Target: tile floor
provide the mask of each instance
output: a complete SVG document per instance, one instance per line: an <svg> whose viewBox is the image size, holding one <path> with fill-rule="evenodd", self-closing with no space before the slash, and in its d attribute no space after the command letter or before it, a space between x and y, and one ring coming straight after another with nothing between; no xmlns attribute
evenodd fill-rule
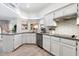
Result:
<svg viewBox="0 0 79 59"><path fill-rule="evenodd" d="M15 51L13 52L4 53L0 53L0 56L51 56L51 55L47 53L47 52L35 45L24 45L22 46Z"/></svg>

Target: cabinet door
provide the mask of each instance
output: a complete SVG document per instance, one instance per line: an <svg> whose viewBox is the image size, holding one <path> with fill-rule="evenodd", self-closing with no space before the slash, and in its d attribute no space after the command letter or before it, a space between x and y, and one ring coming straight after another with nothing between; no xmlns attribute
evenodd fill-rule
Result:
<svg viewBox="0 0 79 59"><path fill-rule="evenodd" d="M69 15L77 13L77 4L72 4L64 8L64 16L67 15Z"/></svg>
<svg viewBox="0 0 79 59"><path fill-rule="evenodd" d="M43 37L43 48L49 52L50 52L50 36L47 36L47 35Z"/></svg>
<svg viewBox="0 0 79 59"><path fill-rule="evenodd" d="M54 14L54 18L58 18L63 16L63 14L64 10L62 9L55 11Z"/></svg>
<svg viewBox="0 0 79 59"><path fill-rule="evenodd" d="M51 53L57 56L59 56L60 49L59 51L60 48L60 46L59 42L51 40Z"/></svg>
<svg viewBox="0 0 79 59"><path fill-rule="evenodd" d="M63 56L75 56L76 54L76 47L64 44L63 45Z"/></svg>
<svg viewBox="0 0 79 59"><path fill-rule="evenodd" d="M48 22L47 20L48 25L46 26L53 26L57 25L53 22L55 22L53 19L53 13L49 13L51 14L48 14Z"/></svg>
<svg viewBox="0 0 79 59"><path fill-rule="evenodd" d="M0 51L1 52L10 52L14 50L14 44L13 46L14 42L14 35L3 35L3 37L2 44L3 44L1 48L2 48L2 51Z"/></svg>
<svg viewBox="0 0 79 59"><path fill-rule="evenodd" d="M53 19L53 13L49 13L51 14L46 15L44 19L45 20L44 23L45 21L45 26L56 26L57 25L55 21Z"/></svg>
<svg viewBox="0 0 79 59"><path fill-rule="evenodd" d="M15 49L21 45L22 43L22 38L21 37L23 36L19 35L15 35L14 42L14 49Z"/></svg>
<svg viewBox="0 0 79 59"><path fill-rule="evenodd" d="M79 56L79 43L78 41L77 52L77 56Z"/></svg>
<svg viewBox="0 0 79 59"><path fill-rule="evenodd" d="M22 41L23 43L27 43L27 34L22 34Z"/></svg>
<svg viewBox="0 0 79 59"><path fill-rule="evenodd" d="M46 38L46 45L45 49L49 52L50 52L50 38Z"/></svg>
<svg viewBox="0 0 79 59"><path fill-rule="evenodd" d="M32 43L36 44L36 35L34 34L27 34L27 43Z"/></svg>
<svg viewBox="0 0 79 59"><path fill-rule="evenodd" d="M57 56L62 55L62 49L61 51L62 46L60 40L60 38L56 37L51 37L51 52L52 54Z"/></svg>
<svg viewBox="0 0 79 59"><path fill-rule="evenodd" d="M44 50L46 46L46 37L47 36L43 35L43 46Z"/></svg>

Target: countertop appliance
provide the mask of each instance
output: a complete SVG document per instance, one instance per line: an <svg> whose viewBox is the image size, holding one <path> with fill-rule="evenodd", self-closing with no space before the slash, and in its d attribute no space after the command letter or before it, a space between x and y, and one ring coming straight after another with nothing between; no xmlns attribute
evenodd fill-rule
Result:
<svg viewBox="0 0 79 59"><path fill-rule="evenodd" d="M43 35L39 33L36 34L36 40L37 38L36 43L40 48L43 48Z"/></svg>
<svg viewBox="0 0 79 59"><path fill-rule="evenodd" d="M41 33L46 33L46 29L42 27L41 28Z"/></svg>

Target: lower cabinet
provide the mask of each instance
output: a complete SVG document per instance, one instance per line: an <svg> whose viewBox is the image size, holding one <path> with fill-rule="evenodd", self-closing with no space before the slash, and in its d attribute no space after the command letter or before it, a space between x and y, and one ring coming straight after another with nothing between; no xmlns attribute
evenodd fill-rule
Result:
<svg viewBox="0 0 79 59"><path fill-rule="evenodd" d="M22 43L27 43L27 34L22 34Z"/></svg>
<svg viewBox="0 0 79 59"><path fill-rule="evenodd" d="M59 56L60 54L60 44L59 40L60 38L55 37L51 37L51 53L54 55ZM56 39L56 40L55 41L55 39Z"/></svg>
<svg viewBox="0 0 79 59"><path fill-rule="evenodd" d="M77 52L77 56L79 56L79 43L78 41Z"/></svg>
<svg viewBox="0 0 79 59"><path fill-rule="evenodd" d="M61 41L62 45L62 53L63 51L62 55L65 56L76 56L76 41L71 40L67 39L63 39L62 37Z"/></svg>
<svg viewBox="0 0 79 59"><path fill-rule="evenodd" d="M2 39L2 47L0 46L2 50L0 52L10 52L14 50L13 47L14 47L13 43L14 45L14 35L2 35L3 39L2 37L3 41Z"/></svg>
<svg viewBox="0 0 79 59"><path fill-rule="evenodd" d="M50 36L46 35L43 35L43 48L49 52L50 52Z"/></svg>
<svg viewBox="0 0 79 59"><path fill-rule="evenodd" d="M56 56L76 56L76 41L70 40L68 39L59 38L59 37L53 37L53 36L51 36L51 53ZM79 51L78 51L79 52ZM78 54L79 54L79 53Z"/></svg>
<svg viewBox="0 0 79 59"><path fill-rule="evenodd" d="M15 49L21 45L22 43L22 35L20 34L18 34L14 36L14 49Z"/></svg>
<svg viewBox="0 0 79 59"><path fill-rule="evenodd" d="M31 43L36 44L36 34L32 33L26 33L28 34L23 34L22 37L23 41L22 39L23 43Z"/></svg>
<svg viewBox="0 0 79 59"><path fill-rule="evenodd" d="M76 47L64 44L62 44L63 54L61 55L66 56L76 56Z"/></svg>
<svg viewBox="0 0 79 59"><path fill-rule="evenodd" d="M27 41L26 39L27 43L31 43L36 44L36 34L27 34Z"/></svg>

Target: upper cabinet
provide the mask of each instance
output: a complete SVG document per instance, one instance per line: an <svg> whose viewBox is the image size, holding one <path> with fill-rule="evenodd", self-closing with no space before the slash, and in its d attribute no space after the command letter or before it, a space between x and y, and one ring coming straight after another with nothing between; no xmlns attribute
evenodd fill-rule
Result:
<svg viewBox="0 0 79 59"><path fill-rule="evenodd" d="M54 18L58 18L63 16L64 9L60 9L54 12Z"/></svg>
<svg viewBox="0 0 79 59"><path fill-rule="evenodd" d="M61 17L70 15L78 13L77 12L77 4L75 2L74 4L70 4L64 7L62 7L62 8L55 11L54 12L54 19L59 18Z"/></svg>
<svg viewBox="0 0 79 59"><path fill-rule="evenodd" d="M79 3L77 9L78 9L77 16L77 23L76 23L79 27Z"/></svg>
<svg viewBox="0 0 79 59"><path fill-rule="evenodd" d="M77 13L77 4L72 4L68 5L68 6L64 8L64 11L63 16L71 15Z"/></svg>
<svg viewBox="0 0 79 59"><path fill-rule="evenodd" d="M44 25L47 26L56 26L56 23L53 19L53 13L51 13L47 15L44 17Z"/></svg>

